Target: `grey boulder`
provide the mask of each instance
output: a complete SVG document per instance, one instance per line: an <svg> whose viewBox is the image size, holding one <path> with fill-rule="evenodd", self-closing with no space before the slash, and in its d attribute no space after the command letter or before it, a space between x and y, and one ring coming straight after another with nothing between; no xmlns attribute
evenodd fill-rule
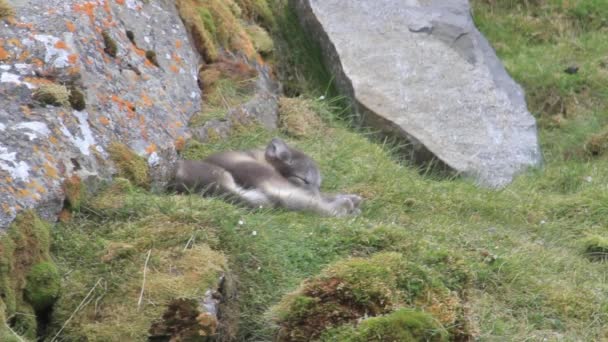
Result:
<svg viewBox="0 0 608 342"><path fill-rule="evenodd" d="M351 99L364 124L378 128L384 133L404 137L411 143L413 158L418 160L435 157L460 174L474 178L479 184L491 187L501 187L511 182L515 175L528 168L540 165L541 159L535 120L528 111L522 88L511 79L487 41L474 26L468 1L464 0L292 0L302 24L320 44L328 67L333 74L339 90Z"/></svg>

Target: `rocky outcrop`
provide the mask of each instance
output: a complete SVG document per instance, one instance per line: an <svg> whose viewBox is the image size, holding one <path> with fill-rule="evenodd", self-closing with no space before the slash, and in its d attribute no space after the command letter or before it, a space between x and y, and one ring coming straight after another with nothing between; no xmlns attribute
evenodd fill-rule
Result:
<svg viewBox="0 0 608 342"><path fill-rule="evenodd" d="M84 180L107 178L114 172L108 150L110 142L121 142L147 160L153 181L161 184L166 178L177 147L188 137L187 124L189 118L200 109L201 96L197 83L197 65L199 59L189 42L188 36L172 1L106 0L95 1L73 0L21 0L9 2L16 14L1 23L0 38L0 229L7 226L21 209L36 207L46 219L55 217L63 202L62 183L74 173Z"/></svg>
<svg viewBox="0 0 608 342"><path fill-rule="evenodd" d="M405 137L411 142L413 157L418 160L436 157L461 174L475 178L478 183L494 188L508 184L516 174L528 167L540 165L541 159L535 121L527 109L522 89L510 78L486 40L475 27L471 17L468 0L403 1L389 0L368 1L364 0L292 0L302 23L319 42L324 52L327 65L335 76L338 88L352 99L365 124L379 128L384 132Z"/></svg>

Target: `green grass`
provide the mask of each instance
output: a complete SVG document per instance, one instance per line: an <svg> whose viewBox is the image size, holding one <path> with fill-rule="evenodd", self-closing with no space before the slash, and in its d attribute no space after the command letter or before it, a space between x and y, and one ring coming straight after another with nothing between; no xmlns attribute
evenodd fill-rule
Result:
<svg viewBox="0 0 608 342"><path fill-rule="evenodd" d="M466 298L470 308L469 317L475 324L481 341L565 340L598 341L608 338L608 262L588 259L585 247L590 235L603 242L608 236L608 157L585 157L580 153L588 139L608 124L607 70L601 66L608 48L602 16L608 9L604 1L570 1L570 8L560 1L474 1L475 20L497 50L510 73L525 88L532 113L541 121L540 134L545 162L543 169L530 171L500 191L480 189L462 179L438 179L422 174L413 166L397 161L396 149L354 131L338 119L341 110L332 100L315 101L315 108L327 126L315 134L298 139L285 139L316 159L323 174L323 191L357 193L365 197L362 215L352 218L323 218L312 214L273 210L250 210L226 203L222 199L154 194L140 190L125 194L124 202L108 212L92 209L88 215L79 215L73 224L56 228L54 251L65 280L85 271L77 268L81 258L87 266L98 260L87 256L87 243L96 245L92 250L101 250L106 240L118 239L129 244L130 228L137 230L142 219L162 214L181 222L193 222L214 238L200 236L199 240L227 254L230 271L238 277L239 341L271 341L277 329L268 320L268 310L307 279L317 276L326 266L350 256L367 257L379 252L397 252L422 265L421 256L430 251L448 251L459 258L472 275ZM314 98L326 92L329 79L316 62L318 49L304 48L310 43L286 17L277 16L277 28L284 33L276 51L285 75L291 75L290 92ZM191 143L184 154L189 158L200 158L214 151L264 146L277 133L249 127L224 140L203 144ZM79 293L85 294L100 276L107 277L110 285L118 287L125 272L121 263L103 266L103 274L85 276ZM172 244L183 245L192 235L192 231L171 233ZM574 63L581 68L577 75L566 75L562 70ZM143 261L140 253L128 270L140 269ZM545 105L546 100L564 105ZM87 213L86 202L81 212Z"/></svg>

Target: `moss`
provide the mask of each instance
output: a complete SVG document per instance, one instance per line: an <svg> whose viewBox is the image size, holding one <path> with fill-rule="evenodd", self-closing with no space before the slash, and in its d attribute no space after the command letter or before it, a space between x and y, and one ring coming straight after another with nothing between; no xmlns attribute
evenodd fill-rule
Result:
<svg viewBox="0 0 608 342"><path fill-rule="evenodd" d="M133 45L136 45L135 41L135 37L134 32L130 30L126 30L126 32L125 32L127 37Z"/></svg>
<svg viewBox="0 0 608 342"><path fill-rule="evenodd" d="M86 107L86 101L84 93L77 89L77 88L71 87L69 93L69 102L72 108L78 111L83 111Z"/></svg>
<svg viewBox="0 0 608 342"><path fill-rule="evenodd" d="M27 282L24 290L25 298L34 308L38 312L44 311L52 306L59 296L61 287L61 284L58 271L55 265L51 262L42 262L33 266L27 276Z"/></svg>
<svg viewBox="0 0 608 342"><path fill-rule="evenodd" d="M109 31L102 31L102 36L104 43L104 51L109 55L112 57L116 57L117 56L118 48L116 41L112 38L108 32Z"/></svg>
<svg viewBox="0 0 608 342"><path fill-rule="evenodd" d="M251 39L254 47L257 52L263 56L268 56L273 53L274 47L274 43L268 32L261 27L257 25L248 25L245 29L247 33Z"/></svg>
<svg viewBox="0 0 608 342"><path fill-rule="evenodd" d="M148 61L157 67L161 67L160 66L158 62L156 52L152 50L147 50L145 54Z"/></svg>
<svg viewBox="0 0 608 342"><path fill-rule="evenodd" d="M403 295L398 288L397 272L406 267L406 261L402 255L397 253L380 253L369 259L355 258L335 263L323 271L321 275L305 282L296 292L286 297L276 306L271 310L271 314L280 327L280 340L291 341L296 341L309 336L314 339L320 335L326 328L354 321L365 315L378 315L387 313L396 305L400 305Z"/></svg>
<svg viewBox="0 0 608 342"><path fill-rule="evenodd" d="M111 212L122 208L125 204L125 199L129 193L133 191L133 187L130 181L124 178L116 177L110 185L101 191L92 198L87 201L86 207L92 209L97 212L109 211Z"/></svg>
<svg viewBox="0 0 608 342"><path fill-rule="evenodd" d="M608 128L606 128L599 133L593 135L585 142L584 148L588 155L595 156L600 156L604 154L608 149Z"/></svg>
<svg viewBox="0 0 608 342"><path fill-rule="evenodd" d="M320 118L313 110L311 105L311 101L303 98L291 98L281 97L279 101L279 121L281 129L291 136L299 138L312 135L319 132L323 127L323 124Z"/></svg>
<svg viewBox="0 0 608 342"><path fill-rule="evenodd" d="M112 160L115 164L118 170L118 176L129 180L136 185L144 188L148 188L150 182L147 163L145 159L139 156L122 143L114 142L108 147L108 151Z"/></svg>
<svg viewBox="0 0 608 342"><path fill-rule="evenodd" d="M53 84L44 84L34 91L33 98L38 101L45 105L62 106L66 106L70 104L70 92L65 86L57 84L51 83Z"/></svg>
<svg viewBox="0 0 608 342"><path fill-rule="evenodd" d="M63 189L66 199L67 204L69 209L75 211L79 210L86 193L85 187L81 179L75 174L65 180L63 184Z"/></svg>
<svg viewBox="0 0 608 342"><path fill-rule="evenodd" d="M33 310L28 303L24 302L25 294L25 289L31 286L29 275L38 264L43 263L53 264L49 262L50 234L50 226L39 218L33 210L27 210L18 215L8 229L5 235L0 236L0 310L11 322L17 333L36 337L36 321L31 317ZM0 337L3 333L0 327ZM31 316L23 316L25 314Z"/></svg>
<svg viewBox="0 0 608 342"><path fill-rule="evenodd" d="M3 18L14 16L15 14L14 10L12 8L6 1L7 0L0 0L0 19L5 19Z"/></svg>
<svg viewBox="0 0 608 342"><path fill-rule="evenodd" d="M420 311L408 309L400 309L386 316L376 317L363 320L355 327L344 327L330 330L321 337L321 341L342 341L346 342L389 341L412 342L422 341L435 342L448 341L448 333L430 314Z"/></svg>
<svg viewBox="0 0 608 342"><path fill-rule="evenodd" d="M205 144L192 139L187 141L186 146L182 154L185 159L190 160L201 160L205 158L211 154L215 152L208 144Z"/></svg>
<svg viewBox="0 0 608 342"><path fill-rule="evenodd" d="M608 237L597 235L592 235L587 237L582 241L584 248L584 253L587 258L593 261L608 261Z"/></svg>

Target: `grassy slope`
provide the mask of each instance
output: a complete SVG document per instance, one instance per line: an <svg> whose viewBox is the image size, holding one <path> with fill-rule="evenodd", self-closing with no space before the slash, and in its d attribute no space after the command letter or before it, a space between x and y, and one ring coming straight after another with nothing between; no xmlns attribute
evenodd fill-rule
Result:
<svg viewBox="0 0 608 342"><path fill-rule="evenodd" d="M241 312L240 337L244 340L269 340L273 333L264 316L267 309L307 277L315 275L328 263L350 255L365 255L384 250L399 250L415 260L417 249L446 249L462 256L474 275L473 291L470 298L483 340L539 340L543 338L573 340L600 340L608 337L608 263L591 263L583 255L582 239L589 234L608 235L606 220L608 216L608 162L605 157L586 160L580 152L585 140L607 122L605 91L598 86L606 83L606 71L598 66L607 46L601 35L577 24L576 17L562 7L547 8L507 6L497 7L477 1L475 14L478 24L495 46L510 72L527 90L532 111L542 119L541 137L546 164L543 170L532 171L501 191L495 192L476 188L465 180L436 180L422 175L413 168L397 163L390 149L348 129L342 122L332 119L336 111L325 101L317 101L317 107L328 123L328 129L292 142L317 160L324 176L323 190L361 193L367 199L361 216L349 219L320 218L314 215L274 210L250 211L227 204L218 199L187 198L139 193L137 202L144 201L149 205L126 207L110 221L128 222L153 210L215 227L220 245L230 257L232 271L238 275ZM292 26L285 22L278 25L289 38L290 62L297 62L303 69L289 72L305 86L290 86L294 93L315 94L315 78L306 78L306 64L315 65L315 59ZM190 157L198 157L215 150L262 145L277 133L254 130L235 135L229 140L188 150ZM543 100L553 95L569 109L557 120L553 111L542 107ZM77 256L57 248L59 265L73 265ZM582 67L578 75L567 75L561 71L573 62ZM99 223L82 216L79 225L96 227ZM70 234L59 226L56 238ZM542 39L548 29L556 31ZM184 243L190 236L181 237Z"/></svg>

